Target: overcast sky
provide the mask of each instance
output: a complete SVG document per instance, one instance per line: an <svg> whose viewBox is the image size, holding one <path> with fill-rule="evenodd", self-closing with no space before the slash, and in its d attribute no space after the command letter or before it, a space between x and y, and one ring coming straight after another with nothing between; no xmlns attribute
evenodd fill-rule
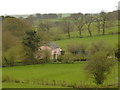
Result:
<svg viewBox="0 0 120 90"><path fill-rule="evenodd" d="M108 11L112 11L117 9L118 4L119 0L0 0L0 15L6 15L4 14L10 15L23 14L27 14L44 13L79 13L77 12L86 13L97 13L101 11L101 10Z"/></svg>

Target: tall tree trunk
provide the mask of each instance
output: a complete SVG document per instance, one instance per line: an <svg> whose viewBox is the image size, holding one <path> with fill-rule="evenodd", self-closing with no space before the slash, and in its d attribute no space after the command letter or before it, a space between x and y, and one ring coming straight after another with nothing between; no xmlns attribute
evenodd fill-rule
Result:
<svg viewBox="0 0 120 90"><path fill-rule="evenodd" d="M98 34L99 35L100 35L100 31L101 27L100 28L101 25L99 19L97 22Z"/></svg>
<svg viewBox="0 0 120 90"><path fill-rule="evenodd" d="M82 38L81 28L79 31L79 37Z"/></svg>
<svg viewBox="0 0 120 90"><path fill-rule="evenodd" d="M98 26L98 35L100 35L100 26Z"/></svg>
<svg viewBox="0 0 120 90"><path fill-rule="evenodd" d="M102 27L103 29L103 35L105 35L105 19L104 19Z"/></svg>
<svg viewBox="0 0 120 90"><path fill-rule="evenodd" d="M83 25L79 27L78 25L79 37L82 38L82 29Z"/></svg>
<svg viewBox="0 0 120 90"><path fill-rule="evenodd" d="M90 28L90 24L88 24L88 31L90 36L92 36L92 34Z"/></svg>
<svg viewBox="0 0 120 90"><path fill-rule="evenodd" d="M68 37L70 40L71 37L70 32L68 32Z"/></svg>

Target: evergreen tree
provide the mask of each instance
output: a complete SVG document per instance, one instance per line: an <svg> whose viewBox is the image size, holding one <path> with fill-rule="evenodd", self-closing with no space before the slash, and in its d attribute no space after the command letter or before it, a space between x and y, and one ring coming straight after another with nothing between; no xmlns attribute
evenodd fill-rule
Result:
<svg viewBox="0 0 120 90"><path fill-rule="evenodd" d="M23 39L23 42L22 42L25 47L26 54L26 58L25 63L26 61L29 65L29 63L34 63L34 54L36 50L37 50L39 45L39 41L40 41L36 31L30 30L31 31L26 31L25 35Z"/></svg>

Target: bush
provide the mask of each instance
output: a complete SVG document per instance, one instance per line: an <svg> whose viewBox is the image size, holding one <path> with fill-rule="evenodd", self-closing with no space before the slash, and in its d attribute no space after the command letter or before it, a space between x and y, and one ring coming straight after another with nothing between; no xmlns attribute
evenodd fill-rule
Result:
<svg viewBox="0 0 120 90"><path fill-rule="evenodd" d="M80 54L78 53L85 54L86 49L87 45L84 43L76 43L68 45L68 49L67 50L72 53L75 54Z"/></svg>
<svg viewBox="0 0 120 90"><path fill-rule="evenodd" d="M53 38L55 41L63 39L62 38L62 36L60 35L53 35Z"/></svg>
<svg viewBox="0 0 120 90"><path fill-rule="evenodd" d="M45 62L50 62L51 58L51 52L48 50L43 50L42 54L43 52L43 60L45 60Z"/></svg>
<svg viewBox="0 0 120 90"><path fill-rule="evenodd" d="M23 61L25 57L25 53L23 48L22 45L17 45L9 49L5 52L3 53L2 62L3 66L12 66L16 65L17 62L18 64L18 60L22 62L22 59Z"/></svg>
<svg viewBox="0 0 120 90"><path fill-rule="evenodd" d="M3 55L3 65L8 66L14 66L15 64L16 57L15 54L14 49L10 48L12 49L10 49L5 53Z"/></svg>
<svg viewBox="0 0 120 90"><path fill-rule="evenodd" d="M58 57L58 61L66 63L72 63L73 62L75 58L73 54L69 53L65 53L65 55L62 55Z"/></svg>
<svg viewBox="0 0 120 90"><path fill-rule="evenodd" d="M39 63L47 63L51 61L51 54L50 50L39 50L41 51L36 51L35 55L36 59L36 62Z"/></svg>
<svg viewBox="0 0 120 90"><path fill-rule="evenodd" d="M107 77L108 74L110 73L111 69L115 64L115 57L109 57L107 53L103 51L98 51L100 52L97 52L90 56L88 59L85 70L87 70L87 71L90 77L90 74L94 80L94 81L97 85L102 84Z"/></svg>
<svg viewBox="0 0 120 90"><path fill-rule="evenodd" d="M84 59L84 61L87 57L87 50L86 52L87 45L84 43L77 43L69 45L68 44L68 49L67 49L70 53L74 54L74 59L75 61L79 61Z"/></svg>
<svg viewBox="0 0 120 90"><path fill-rule="evenodd" d="M115 50L116 49L111 46L102 41L100 41L92 43L92 46L90 51L91 51L88 58L87 57L88 61L86 67L86 69L89 73L94 79L96 84L99 85L97 84L102 84L107 77L107 76L110 72L111 68L112 67L114 66L116 61L115 58L115 53L114 55L115 51Z"/></svg>
<svg viewBox="0 0 120 90"><path fill-rule="evenodd" d="M113 32L109 32L110 35L113 35L115 33Z"/></svg>
<svg viewBox="0 0 120 90"><path fill-rule="evenodd" d="M106 52L109 56L109 54L113 54L115 52L115 48L114 47L110 45L105 43L106 42L101 41L97 41L97 42L92 43L91 52L91 54L93 54L100 51Z"/></svg>

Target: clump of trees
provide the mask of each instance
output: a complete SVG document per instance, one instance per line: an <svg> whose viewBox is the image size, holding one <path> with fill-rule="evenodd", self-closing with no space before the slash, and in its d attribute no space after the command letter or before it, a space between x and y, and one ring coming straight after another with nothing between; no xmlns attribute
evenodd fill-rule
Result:
<svg viewBox="0 0 120 90"><path fill-rule="evenodd" d="M68 53L69 51L72 55L73 53L74 58L74 62L76 60L80 61L81 60L86 60L88 55L87 46L85 43L76 43L68 45L68 49L67 47Z"/></svg>
<svg viewBox="0 0 120 90"><path fill-rule="evenodd" d="M3 52L6 51L17 43L21 42L20 41L20 37L21 39L22 35L24 35L24 32L30 29L31 27L28 22L27 22L23 20L18 19L13 17L10 17L6 16L8 17L3 17L3 25L2 30L3 28L2 34L3 44L2 42L3 46Z"/></svg>
<svg viewBox="0 0 120 90"><path fill-rule="evenodd" d="M66 47L68 47L65 53L62 55L58 57L58 61L64 63L72 63L76 61L86 61L88 55L87 46L85 43L73 43L75 44L70 44Z"/></svg>
<svg viewBox="0 0 120 90"><path fill-rule="evenodd" d="M68 51L71 53L76 54L82 52L80 53L85 53L87 46L85 43L76 43L68 45Z"/></svg>
<svg viewBox="0 0 120 90"><path fill-rule="evenodd" d="M74 55L72 53L68 52L66 53L65 54L58 57L58 61L64 63L73 63L74 59Z"/></svg>
<svg viewBox="0 0 120 90"><path fill-rule="evenodd" d="M15 47L12 47L6 51L3 52L2 60L2 64L4 67L7 66L15 66L19 64L17 63L20 63L24 60L25 56L25 52L23 46L24 45L18 44L16 45L13 46Z"/></svg>
<svg viewBox="0 0 120 90"><path fill-rule="evenodd" d="M23 20L18 19L14 17L6 16L7 17L3 17L3 26L2 30L3 28L2 35L2 44L3 48L2 46L3 57L2 55L3 59L3 66L12 66L16 65L17 60L20 60L24 52L21 52L21 50L23 50L21 46L21 38L23 34L24 36L24 32L30 29L31 27L28 22L27 22Z"/></svg>
<svg viewBox="0 0 120 90"><path fill-rule="evenodd" d="M31 28L31 27L29 23L27 21L15 18L16 17L4 17L3 20L3 28L2 26L3 32L7 32L6 31L11 33L13 35L17 37L20 37L25 34L23 33Z"/></svg>
<svg viewBox="0 0 120 90"><path fill-rule="evenodd" d="M48 21L46 22L41 22L38 26L38 30L41 31L49 33L47 32L49 32L51 27L51 23Z"/></svg>
<svg viewBox="0 0 120 90"><path fill-rule="evenodd" d="M42 24L42 27L38 27L41 29L39 31L39 28L37 32L36 28L32 27L27 20L22 18L23 19L19 19L14 17L6 16L8 17L3 17L3 36L2 34L3 38L2 37L3 41L3 44L2 42L3 46L2 50L3 52L3 66L12 66L24 64L37 64L39 60L36 59L34 54L38 51L38 47L45 44L49 43L51 40L51 38L49 34L48 33L49 25L48 23ZM48 61L48 59L46 58L48 54L46 51L45 53L46 56L45 56L44 60ZM49 56L48 57L49 59Z"/></svg>

